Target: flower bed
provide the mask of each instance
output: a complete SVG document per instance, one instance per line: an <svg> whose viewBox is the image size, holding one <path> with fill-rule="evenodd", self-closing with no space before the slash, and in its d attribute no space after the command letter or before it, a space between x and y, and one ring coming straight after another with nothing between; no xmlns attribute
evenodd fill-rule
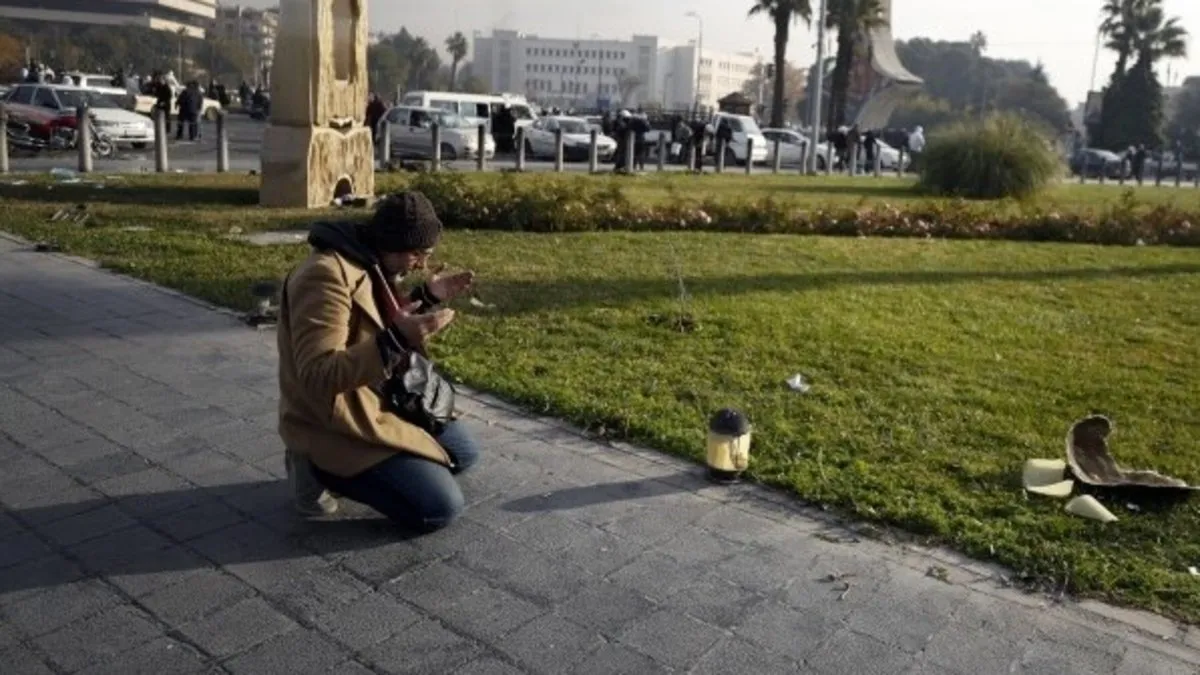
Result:
<svg viewBox="0 0 1200 675"><path fill-rule="evenodd" d="M429 196L449 227L464 229L490 229L539 232L700 230L732 232L813 234L840 236L917 237L1072 242L1114 245L1151 245L1200 246L1200 212L1168 204L1141 206L1129 191L1112 206L1093 210L1067 210L1047 207L1035 201L1005 203L932 198L896 207L883 201L864 207L800 208L780 198L704 200L698 203L678 199L659 204L634 203L613 182L598 183L585 177L566 181L526 181L510 175L487 183L472 182L460 174L417 174L408 184Z"/></svg>

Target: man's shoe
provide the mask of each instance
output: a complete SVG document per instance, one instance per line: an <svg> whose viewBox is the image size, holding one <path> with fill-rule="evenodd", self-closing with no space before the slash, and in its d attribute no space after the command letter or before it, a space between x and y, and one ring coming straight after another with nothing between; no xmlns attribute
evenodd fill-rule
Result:
<svg viewBox="0 0 1200 675"><path fill-rule="evenodd" d="M289 450L285 454L285 464L289 485L297 511L304 516L316 517L333 515L338 511L339 505L337 499L321 485L314 474L312 465L309 458Z"/></svg>

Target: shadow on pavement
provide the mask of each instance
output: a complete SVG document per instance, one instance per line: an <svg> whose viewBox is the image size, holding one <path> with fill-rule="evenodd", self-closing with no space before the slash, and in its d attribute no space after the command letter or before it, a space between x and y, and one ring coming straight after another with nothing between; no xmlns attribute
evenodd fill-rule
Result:
<svg viewBox="0 0 1200 675"><path fill-rule="evenodd" d="M656 478L644 479L567 488L540 495L525 497L506 502L500 506L505 511L524 513L535 513L579 509L600 504L662 496L690 492L689 488L673 485Z"/></svg>

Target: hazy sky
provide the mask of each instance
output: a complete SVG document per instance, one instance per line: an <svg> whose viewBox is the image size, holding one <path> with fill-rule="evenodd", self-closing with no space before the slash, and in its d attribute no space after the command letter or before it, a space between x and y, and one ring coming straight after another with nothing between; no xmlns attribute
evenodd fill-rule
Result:
<svg viewBox="0 0 1200 675"><path fill-rule="evenodd" d="M493 28L513 29L549 37L588 37L592 35L626 39L634 33L657 35L662 39L683 42L696 37L697 21L683 16L690 9L704 18L704 47L732 51L752 51L758 48L769 59L772 48L772 26L767 18L746 19L750 0L692 0L652 3L625 0L378 0L368 3L372 31L392 32L404 26L441 47L446 35L461 29L469 38L475 29L488 33ZM964 41L973 31L982 30L989 40L988 55L1000 58L1042 59L1053 83L1072 105L1083 99L1091 78L1100 0L894 0L893 30L898 39L919 36ZM1200 75L1200 0L1163 0L1168 15L1177 16L1193 34L1190 59L1172 63L1172 81L1187 75ZM811 65L815 54L816 30L797 23L789 43L788 58L798 65ZM1113 55L1101 50L1096 81L1101 86L1112 69ZM245 0L256 6L270 6L274 0ZM1159 74L1166 80L1166 67Z"/></svg>

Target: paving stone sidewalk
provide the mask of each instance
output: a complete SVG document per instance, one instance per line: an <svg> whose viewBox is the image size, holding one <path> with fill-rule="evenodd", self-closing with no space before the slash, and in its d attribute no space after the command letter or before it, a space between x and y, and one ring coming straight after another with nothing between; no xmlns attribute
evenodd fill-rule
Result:
<svg viewBox="0 0 1200 675"><path fill-rule="evenodd" d="M696 466L634 448L599 445L551 421L531 418L483 395L464 396L463 407L488 454L482 466L464 481L469 504L464 519L443 533L407 539L363 510L326 522L298 522L286 504L280 443L274 431L276 396L274 336L175 294L0 237L0 671L7 675L50 673L432 673L815 673L820 674L985 673L1190 674L1200 671L1200 634L1153 615L1024 594L1004 587L998 571L946 553L880 543L758 487L709 487Z"/></svg>

